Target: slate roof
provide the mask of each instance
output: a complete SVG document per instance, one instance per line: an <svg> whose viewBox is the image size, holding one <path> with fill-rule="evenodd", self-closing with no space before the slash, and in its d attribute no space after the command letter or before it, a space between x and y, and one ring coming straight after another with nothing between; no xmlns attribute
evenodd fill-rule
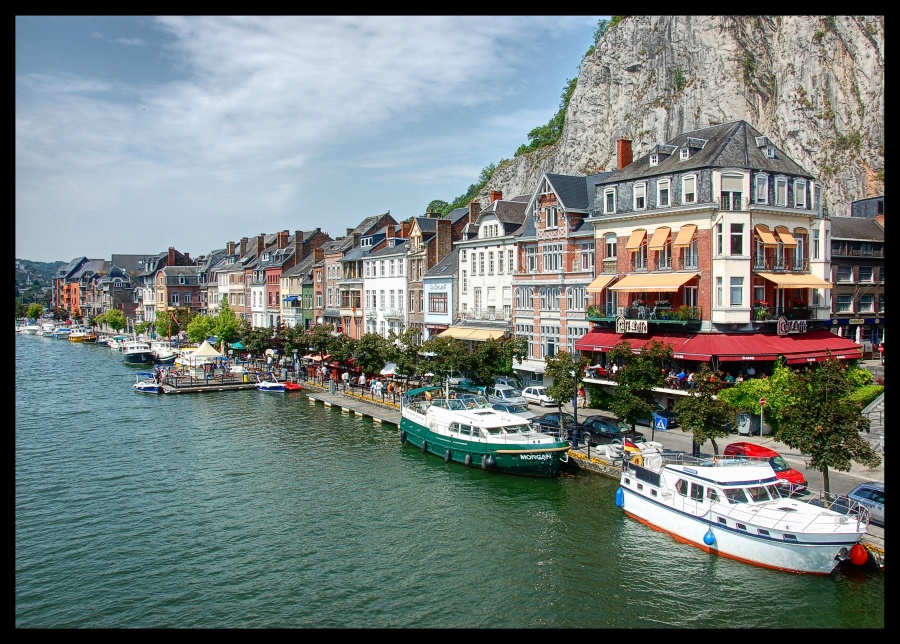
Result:
<svg viewBox="0 0 900 644"><path fill-rule="evenodd" d="M765 148L757 146L756 138L765 136L745 121L738 120L680 134L666 143L676 148L670 156L664 156L656 166L650 166L649 158L653 151L636 159L630 164L599 183L611 184L659 175L678 173L703 168L742 168L809 178L814 178L770 141L769 145L776 149L775 159L766 157ZM681 160L679 151L689 140L693 138L692 144L702 144L702 148L696 149L688 159Z"/></svg>
<svg viewBox="0 0 900 644"><path fill-rule="evenodd" d="M393 247L387 246L376 251L370 252L369 257L374 257L391 256L399 254L406 254L408 240L405 238L394 237L395 243Z"/></svg>
<svg viewBox="0 0 900 644"><path fill-rule="evenodd" d="M445 277L453 275L458 269L459 248L452 248L454 249L438 262L429 270L425 273L424 278L433 277Z"/></svg>
<svg viewBox="0 0 900 644"><path fill-rule="evenodd" d="M545 177L552 188L564 210L568 212L581 212L588 214L593 206L594 192L594 187L613 174L611 171L588 176L582 175L556 174L546 173Z"/></svg>
<svg viewBox="0 0 900 644"><path fill-rule="evenodd" d="M527 207L527 202L513 201L499 199L494 201L485 208L480 211L478 218L478 223L480 223L483 216L487 214L493 214L502 225L504 235L510 235L520 228L523 223L526 216L525 211Z"/></svg>
<svg viewBox="0 0 900 644"><path fill-rule="evenodd" d="M831 217L831 238L837 240L884 241L884 229L873 219L856 218L846 217Z"/></svg>

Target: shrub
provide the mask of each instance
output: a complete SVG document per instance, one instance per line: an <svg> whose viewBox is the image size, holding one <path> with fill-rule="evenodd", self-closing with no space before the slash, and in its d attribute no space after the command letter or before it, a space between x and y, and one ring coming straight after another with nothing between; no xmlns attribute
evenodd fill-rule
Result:
<svg viewBox="0 0 900 644"><path fill-rule="evenodd" d="M609 405L612 398L612 395L607 392L606 389L600 386L588 384L586 387L586 391L588 398L588 407L594 409L609 410Z"/></svg>
<svg viewBox="0 0 900 644"><path fill-rule="evenodd" d="M884 385L871 384L873 385L866 385L854 391L848 395L848 399L857 402L861 408L864 408L884 393Z"/></svg>

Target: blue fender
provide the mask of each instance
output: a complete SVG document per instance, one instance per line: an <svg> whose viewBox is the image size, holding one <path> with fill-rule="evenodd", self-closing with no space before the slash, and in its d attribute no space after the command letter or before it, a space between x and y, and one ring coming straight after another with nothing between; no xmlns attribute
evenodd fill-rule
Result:
<svg viewBox="0 0 900 644"><path fill-rule="evenodd" d="M624 492L620 486L616 493L615 502L617 507L622 508L624 507Z"/></svg>
<svg viewBox="0 0 900 644"><path fill-rule="evenodd" d="M716 539L710 528L709 528L703 538L704 543L708 546L712 546L715 543Z"/></svg>

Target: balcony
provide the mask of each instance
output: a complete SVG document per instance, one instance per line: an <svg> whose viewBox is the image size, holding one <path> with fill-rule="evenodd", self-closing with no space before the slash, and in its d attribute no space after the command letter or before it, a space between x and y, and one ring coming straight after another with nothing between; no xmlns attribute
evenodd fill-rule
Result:
<svg viewBox="0 0 900 644"><path fill-rule="evenodd" d="M511 314L503 311L497 311L491 308L486 309L469 309L459 311L458 316L460 319L473 320L498 321L509 321L511 318Z"/></svg>
<svg viewBox="0 0 900 644"><path fill-rule="evenodd" d="M751 317L754 322L776 322L782 315L789 320L809 320L816 319L815 314L815 310L805 305L798 305L786 307L776 307L758 304L755 304L751 312Z"/></svg>
<svg viewBox="0 0 900 644"><path fill-rule="evenodd" d="M365 308L365 317L371 319L376 317L377 315L377 310L373 307L367 307L369 308Z"/></svg>
<svg viewBox="0 0 900 644"><path fill-rule="evenodd" d="M383 317L386 319L404 319L404 309L400 308L393 308L391 309L383 309Z"/></svg>
<svg viewBox="0 0 900 644"><path fill-rule="evenodd" d="M357 317L361 318L363 315L363 309L359 307L348 307L342 306L340 310L340 317Z"/></svg>
<svg viewBox="0 0 900 644"><path fill-rule="evenodd" d="M616 306L608 304L600 308L589 306L586 311L586 318L592 322L615 322L616 318L620 316L629 319L635 319L646 320L653 325L668 325L695 328L699 328L702 318L702 308L683 305L675 307L663 304L655 305Z"/></svg>

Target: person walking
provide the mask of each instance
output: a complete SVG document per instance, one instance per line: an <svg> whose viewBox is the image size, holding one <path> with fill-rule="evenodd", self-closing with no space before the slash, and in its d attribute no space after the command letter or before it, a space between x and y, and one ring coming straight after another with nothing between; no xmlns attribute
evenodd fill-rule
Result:
<svg viewBox="0 0 900 644"><path fill-rule="evenodd" d="M365 391L366 383L366 378L364 372L361 372L361 373L358 380L358 384L360 388L360 392L362 395Z"/></svg>
<svg viewBox="0 0 900 644"><path fill-rule="evenodd" d="M586 407L586 393L583 385L578 387L577 396L579 407L583 409Z"/></svg>

